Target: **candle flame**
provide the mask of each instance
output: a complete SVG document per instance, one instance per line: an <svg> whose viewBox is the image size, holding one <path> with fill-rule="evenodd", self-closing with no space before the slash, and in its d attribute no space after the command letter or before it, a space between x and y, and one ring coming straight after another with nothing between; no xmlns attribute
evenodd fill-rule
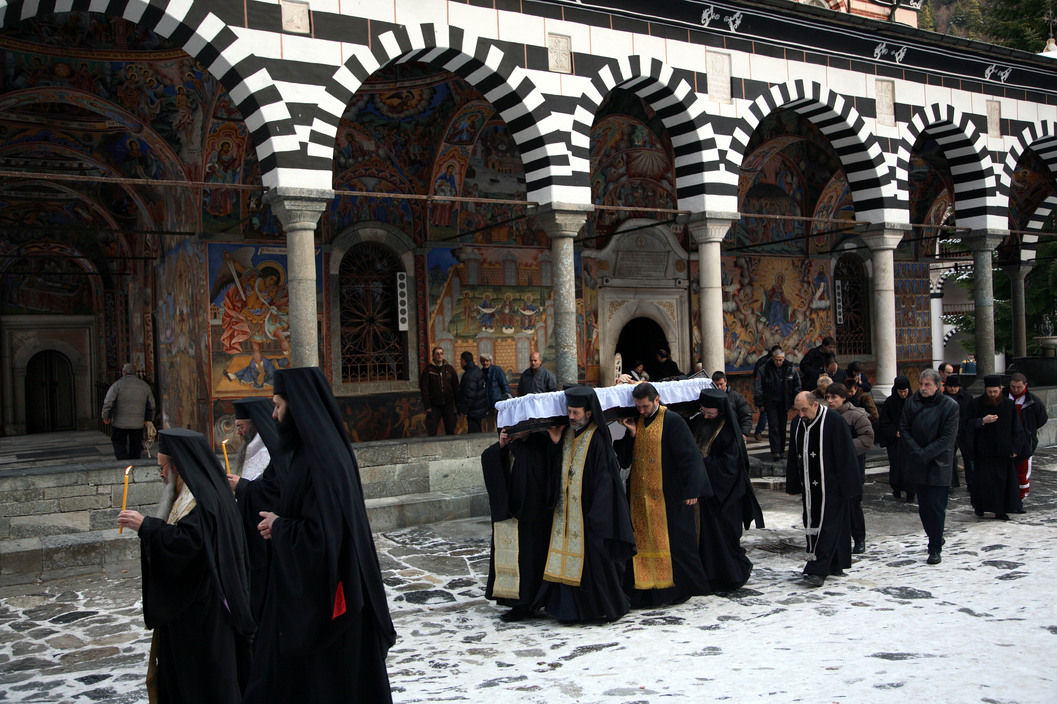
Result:
<svg viewBox="0 0 1057 704"><path fill-rule="evenodd" d="M222 445L226 445L229 441L229 439L226 439L222 441Z"/></svg>
<svg viewBox="0 0 1057 704"><path fill-rule="evenodd" d="M124 474L127 476L132 468L134 466L130 465L124 470Z"/></svg>

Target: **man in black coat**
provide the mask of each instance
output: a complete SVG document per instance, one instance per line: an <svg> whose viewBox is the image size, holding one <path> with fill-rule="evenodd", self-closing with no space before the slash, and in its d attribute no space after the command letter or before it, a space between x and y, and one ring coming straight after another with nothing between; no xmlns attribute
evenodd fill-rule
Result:
<svg viewBox="0 0 1057 704"><path fill-rule="evenodd" d="M549 542L552 515L550 504L551 491L548 453L551 443L545 432L526 432L508 435L506 429L501 429L498 441L483 452L481 460L485 483L488 494L493 532L485 597L511 609L499 618L508 622L523 620L532 614L534 600L541 586Z"/></svg>
<svg viewBox="0 0 1057 704"><path fill-rule="evenodd" d="M754 404L759 414L758 420L755 429L754 438L758 443L762 438L762 433L766 428L768 420L762 398L757 397L754 392ZM761 370L769 363L774 352L782 348L780 345L773 345L767 353L757 359L754 364L753 373L753 381L754 389L756 383L759 378Z"/></svg>
<svg viewBox="0 0 1057 704"><path fill-rule="evenodd" d="M656 388L648 381L634 386L632 394L639 415L636 419L624 418L625 436L614 443L620 466L631 468L627 484L627 493L638 555L630 559L625 575L625 588L633 607L652 607L684 602L691 596L709 594L711 590L699 555L694 507L701 496L711 496L701 455L686 423L678 413L669 411L662 405Z"/></svg>
<svg viewBox="0 0 1057 704"><path fill-rule="evenodd" d="M964 447L964 442L966 423L965 415L969 404L972 400L971 394L962 388L960 375L951 373L944 380L943 393L952 398L958 403L960 411L959 438L952 456L952 470L951 489L960 486L958 475L957 455L960 448L965 469L966 485L968 489L972 476L972 452L967 453ZM952 367L948 363L939 367Z"/></svg>
<svg viewBox="0 0 1057 704"><path fill-rule="evenodd" d="M770 362L762 367L756 380L754 391L756 405L765 409L768 417L770 450L774 461L778 461L784 457L786 430L788 423L788 413L801 389L800 376L795 364L786 361L785 352L780 348L772 353Z"/></svg>
<svg viewBox="0 0 1057 704"><path fill-rule="evenodd" d="M985 512L993 512L998 520L1009 520L1008 511L1015 511L1020 502L1019 490L1015 464L1024 451L1024 432L1015 403L1003 393L1000 375L989 375L984 378L985 393L969 402L964 416L966 440L963 449L974 462L973 482L970 491L971 502L977 516L983 516Z"/></svg>
<svg viewBox="0 0 1057 704"><path fill-rule="evenodd" d="M251 611L246 543L237 507L217 458L201 433L183 429L167 429L159 432L158 466L167 491L156 517L145 517L133 510L122 510L118 516L117 525L137 531L140 537L144 619L147 627L153 630L147 685L151 700L179 704L239 704L249 670L250 640L256 628Z"/></svg>
<svg viewBox="0 0 1057 704"><path fill-rule="evenodd" d="M802 392L795 397L794 408L797 414L791 426L786 479L786 492L791 495L802 494L803 515L807 544L808 560L803 571L804 584L813 587L822 587L827 576L843 576L843 569L851 567L851 504L853 499L861 495L858 466L850 430L842 417L819 403L813 392Z"/></svg>
<svg viewBox="0 0 1057 704"><path fill-rule="evenodd" d="M879 410L878 437L878 444L886 449L890 465L889 474L889 483L893 491L893 496L899 498L906 491L906 503L914 502L914 491L907 481L903 469L903 463L899 439L899 425L903 409L910 392L910 380L905 376L898 376L894 378L892 395L885 400Z"/></svg>
<svg viewBox="0 0 1057 704"><path fill-rule="evenodd" d="M1026 445L1017 465L1020 499L1016 512L1023 513L1023 499L1027 497L1030 490L1030 482L1032 458L1038 444L1038 430L1048 422L1048 416L1045 404L1034 394L1028 391L1027 378L1019 372L1012 375L1008 388L1003 395L1009 397L1016 404L1026 437Z"/></svg>
<svg viewBox="0 0 1057 704"><path fill-rule="evenodd" d="M928 564L940 564L946 508L948 502L951 478L952 456L957 438L960 419L960 410L957 403L940 391L941 378L935 370L927 369L920 373L918 391L906 401L900 421L899 437L903 454L906 481L913 487L917 495L920 519L928 538Z"/></svg>
<svg viewBox="0 0 1057 704"><path fill-rule="evenodd" d="M712 380L716 388L725 393L733 410L738 422L738 427L743 436L743 440L747 440L748 436L752 433L752 410L744 396L729 386L726 374L720 370L712 374Z"/></svg>
<svg viewBox="0 0 1057 704"><path fill-rule="evenodd" d="M486 378L481 368L474 363L473 354L465 350L460 356L460 363L464 372L460 383L457 404L458 413L467 418L467 433L482 433L482 421L488 413L489 409Z"/></svg>
<svg viewBox="0 0 1057 704"><path fill-rule="evenodd" d="M426 412L427 433L433 437L437 434L440 422L443 420L446 435L451 435L455 433L456 396L459 385L458 375L453 367L444 361L444 350L438 346L432 350L431 363L427 365L420 375L419 385L423 406Z"/></svg>
<svg viewBox="0 0 1057 704"><path fill-rule="evenodd" d="M801 360L800 367L803 377L803 389L813 391L817 386L817 380L820 374L825 370L827 357L836 354L836 343L834 337L826 336L822 340L819 346L808 351Z"/></svg>

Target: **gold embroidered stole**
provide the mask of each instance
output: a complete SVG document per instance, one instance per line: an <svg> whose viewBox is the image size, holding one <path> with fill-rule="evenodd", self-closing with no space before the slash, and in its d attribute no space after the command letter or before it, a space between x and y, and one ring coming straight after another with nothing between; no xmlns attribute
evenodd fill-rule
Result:
<svg viewBox="0 0 1057 704"><path fill-rule="evenodd" d="M666 506L663 492L661 439L666 408L661 405L655 418L647 428L642 415L638 417L630 479L630 513L638 552L633 559L634 589L660 589L674 586L672 562L666 516Z"/></svg>
<svg viewBox="0 0 1057 704"><path fill-rule="evenodd" d="M562 484L553 518L550 543L544 576L544 580L579 587L583 571L585 551L585 537L582 501L582 487L585 462L590 443L597 426L593 425L578 436L571 427L564 439L562 453Z"/></svg>
<svg viewBox="0 0 1057 704"><path fill-rule="evenodd" d="M499 598L520 599L519 545L518 538L518 518L510 518L505 520L493 523L493 552L494 572L495 576L492 591L493 596ZM510 470L508 476L513 473L515 460L513 451L509 451Z"/></svg>

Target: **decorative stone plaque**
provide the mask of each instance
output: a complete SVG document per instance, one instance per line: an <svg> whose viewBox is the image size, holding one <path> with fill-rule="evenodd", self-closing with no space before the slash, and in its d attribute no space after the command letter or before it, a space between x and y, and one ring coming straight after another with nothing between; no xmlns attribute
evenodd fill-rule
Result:
<svg viewBox="0 0 1057 704"><path fill-rule="evenodd" d="M894 127L896 123L895 120L895 85L894 81L885 79L877 79L875 83L876 91L876 104L877 124L885 126Z"/></svg>
<svg viewBox="0 0 1057 704"><path fill-rule="evenodd" d="M1001 137L1001 101L991 100L986 101L987 127L989 137Z"/></svg>
<svg viewBox="0 0 1057 704"><path fill-rule="evenodd" d="M548 67L551 71L563 73L572 73L571 40L570 36L548 33Z"/></svg>
<svg viewBox="0 0 1057 704"><path fill-rule="evenodd" d="M632 252L626 251L618 253L614 276L621 279L626 278L658 279L665 277L668 254L663 252Z"/></svg>
<svg viewBox="0 0 1057 704"><path fill-rule="evenodd" d="M728 104L732 102L731 83L732 64L730 54L718 52L707 51L707 87L709 97L714 101Z"/></svg>
<svg viewBox="0 0 1057 704"><path fill-rule="evenodd" d="M287 32L299 34L310 34L311 30L310 19L310 7L308 2L302 2L295 0L280 0L282 29Z"/></svg>

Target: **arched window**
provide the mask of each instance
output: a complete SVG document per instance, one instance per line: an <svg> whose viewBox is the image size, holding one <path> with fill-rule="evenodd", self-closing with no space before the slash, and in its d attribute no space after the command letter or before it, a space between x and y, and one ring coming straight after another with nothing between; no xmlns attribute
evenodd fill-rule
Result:
<svg viewBox="0 0 1057 704"><path fill-rule="evenodd" d="M407 380L408 376L407 365L407 334L399 329L399 310L397 292L397 274L404 271L401 261L388 247L374 242L369 241L359 243L348 250L342 258L339 271L340 307L341 373L343 382L352 383Z"/></svg>
<svg viewBox="0 0 1057 704"><path fill-rule="evenodd" d="M842 360L850 361L852 356L870 354L872 350L871 331L869 323L869 287L866 270L863 260L855 254L849 253L841 256L838 260L834 270L834 310L838 351Z"/></svg>

